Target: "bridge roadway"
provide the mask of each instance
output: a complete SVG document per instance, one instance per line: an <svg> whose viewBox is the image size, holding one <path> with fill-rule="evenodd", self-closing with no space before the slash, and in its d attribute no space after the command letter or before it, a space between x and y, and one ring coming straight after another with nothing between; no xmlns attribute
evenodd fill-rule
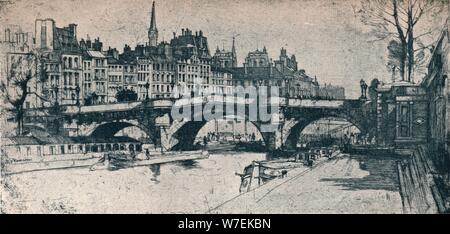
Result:
<svg viewBox="0 0 450 234"><path fill-rule="evenodd" d="M256 99L249 99L229 97L222 98L214 97L194 97L196 98L182 99L149 99L149 106L155 108L170 108L175 105L190 105L210 103L223 103L244 104L248 105L256 102ZM347 99L349 100L325 100L303 99L284 98L272 97L267 101L267 105L276 104L282 107L292 107L315 108L333 108L337 109L343 107L345 102L359 102L359 100ZM114 111L128 111L138 107L146 101L138 101L135 102L103 104L87 106L82 106L68 105L63 112L67 114Z"/></svg>

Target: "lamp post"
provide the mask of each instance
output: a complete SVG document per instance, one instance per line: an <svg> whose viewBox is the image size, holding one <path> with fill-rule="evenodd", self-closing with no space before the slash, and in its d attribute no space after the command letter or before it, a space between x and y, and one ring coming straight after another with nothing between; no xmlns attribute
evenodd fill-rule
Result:
<svg viewBox="0 0 450 234"><path fill-rule="evenodd" d="M55 105L56 107L59 103L58 102L58 94L59 90L58 87L56 87L53 83L52 87L55 93Z"/></svg>
<svg viewBox="0 0 450 234"><path fill-rule="evenodd" d="M80 104L80 99L79 101L80 97L79 95L80 93L80 87L77 85L75 89L76 94L77 98L76 105L79 106Z"/></svg>
<svg viewBox="0 0 450 234"><path fill-rule="evenodd" d="M174 98L175 97L174 93L175 81L173 80L172 79L170 83L171 89L172 95L171 93L171 98Z"/></svg>
<svg viewBox="0 0 450 234"><path fill-rule="evenodd" d="M150 85L148 81L147 82L145 85L146 91L146 100L150 99L149 98L149 89Z"/></svg>
<svg viewBox="0 0 450 234"><path fill-rule="evenodd" d="M76 96L75 93L71 93L72 104L75 104L76 100ZM70 90L73 90L71 87Z"/></svg>
<svg viewBox="0 0 450 234"><path fill-rule="evenodd" d="M71 93L67 91L70 90L66 87L64 87L63 90L64 91L62 97L62 104L64 105L67 100L70 100L68 96L68 93Z"/></svg>
<svg viewBox="0 0 450 234"><path fill-rule="evenodd" d="M366 97L367 84L366 83L363 79L360 80L361 94L361 99L365 99Z"/></svg>

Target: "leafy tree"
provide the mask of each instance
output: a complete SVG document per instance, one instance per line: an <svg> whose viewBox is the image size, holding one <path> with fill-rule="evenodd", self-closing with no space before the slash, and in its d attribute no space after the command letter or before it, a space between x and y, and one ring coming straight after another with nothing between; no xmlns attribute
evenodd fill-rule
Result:
<svg viewBox="0 0 450 234"><path fill-rule="evenodd" d="M136 101L138 97L137 93L135 91L131 90L125 88L120 90L116 93L116 98L118 102L123 102Z"/></svg>
<svg viewBox="0 0 450 234"><path fill-rule="evenodd" d="M95 100L99 97L98 96L95 92L90 93L92 94L87 95L84 99L84 105L88 106L93 105L95 104Z"/></svg>
<svg viewBox="0 0 450 234"><path fill-rule="evenodd" d="M361 5L361 9L357 12L360 16L362 22L372 28L371 34L378 40L390 39L388 50L388 62L387 66L391 69L398 69L402 80L413 81L414 70L418 70L426 63L425 49L431 49L433 44L425 45L424 38L428 36L434 41L438 28L429 27L436 24L430 23L429 19L436 21L440 18L442 12L448 8L448 0L362 0ZM421 21L424 25L418 26Z"/></svg>

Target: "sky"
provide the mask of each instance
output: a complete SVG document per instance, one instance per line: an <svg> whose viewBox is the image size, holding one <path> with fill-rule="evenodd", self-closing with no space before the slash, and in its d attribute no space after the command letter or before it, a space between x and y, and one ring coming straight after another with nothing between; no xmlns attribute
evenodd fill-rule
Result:
<svg viewBox="0 0 450 234"><path fill-rule="evenodd" d="M295 54L300 68L306 70L307 74L318 77L319 83L329 83L345 87L347 97L356 98L360 94L359 81L364 78L368 82L375 78L388 82L391 76L385 67L387 41L370 42L369 30L355 13L359 6L359 0L232 0L228 1L218 0L156 0L156 19L159 32L159 40L170 41L174 33L181 34L181 28L190 28L193 32L201 30L208 39L210 52L213 54L217 46L230 50L233 35L236 35L236 46L238 58L238 64L242 65L247 52L266 47L270 57L274 60L278 59L281 47L286 47L288 54ZM7 6L1 24L17 24L27 31L34 31L34 22L36 18L53 18L59 28L73 22L78 25L78 40L89 34L91 39L99 37L106 47L111 46L121 50L125 44L146 43L152 0L11 0L15 3Z"/></svg>

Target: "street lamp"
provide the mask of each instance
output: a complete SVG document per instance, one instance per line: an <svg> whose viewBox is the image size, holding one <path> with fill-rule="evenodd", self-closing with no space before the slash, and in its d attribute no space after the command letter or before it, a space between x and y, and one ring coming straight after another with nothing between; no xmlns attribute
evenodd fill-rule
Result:
<svg viewBox="0 0 450 234"><path fill-rule="evenodd" d="M146 100L150 99L149 98L149 89L150 85L148 81L147 82L145 85L146 91Z"/></svg>
<svg viewBox="0 0 450 234"><path fill-rule="evenodd" d="M360 80L361 94L361 99L365 99L366 97L366 91L368 86L367 86L366 82L362 79Z"/></svg>
<svg viewBox="0 0 450 234"><path fill-rule="evenodd" d="M77 85L75 89L76 94L77 98L76 105L79 106L80 104L80 99L79 101L80 97L79 98L80 91L80 87Z"/></svg>
<svg viewBox="0 0 450 234"><path fill-rule="evenodd" d="M76 100L76 96L75 93L72 92L71 95L72 103L73 105ZM70 90L72 90L71 88Z"/></svg>
<svg viewBox="0 0 450 234"><path fill-rule="evenodd" d="M175 81L172 79L170 83L171 89L171 93L172 91L171 97L174 98L175 97L174 90L175 85Z"/></svg>
<svg viewBox="0 0 450 234"><path fill-rule="evenodd" d="M57 106L59 104L58 101L58 95L59 91L58 87L56 87L53 83L52 88L54 90L55 94L55 105Z"/></svg>

